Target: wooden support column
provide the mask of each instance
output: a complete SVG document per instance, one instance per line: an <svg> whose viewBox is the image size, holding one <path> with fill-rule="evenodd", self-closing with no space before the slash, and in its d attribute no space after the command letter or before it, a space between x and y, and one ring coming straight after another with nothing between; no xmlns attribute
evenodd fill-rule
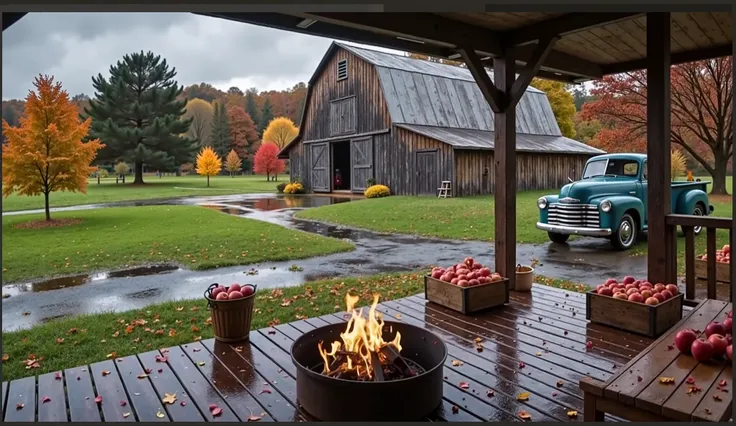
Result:
<svg viewBox="0 0 736 426"><path fill-rule="evenodd" d="M671 213L671 176L670 165L671 161L670 116L670 69L671 65L670 48L670 13L647 13L646 23L647 39L647 119L648 191L648 207L647 211L648 233L648 279L653 283L676 283L676 245L674 227L667 227L666 216Z"/></svg>

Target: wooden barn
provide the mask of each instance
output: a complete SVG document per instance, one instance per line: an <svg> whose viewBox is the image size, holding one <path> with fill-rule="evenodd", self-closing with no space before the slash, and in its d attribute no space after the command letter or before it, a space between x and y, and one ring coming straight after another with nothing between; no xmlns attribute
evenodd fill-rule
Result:
<svg viewBox="0 0 736 426"><path fill-rule="evenodd" d="M396 195L435 195L442 181L452 181L452 194L458 196L494 193L493 151L494 147L493 114L469 71L463 68L366 49L335 42L330 47L310 80L299 135L281 151L280 157L290 159L291 180L300 180L314 192L350 191L363 192L370 180L387 185ZM549 189L558 188L579 176L587 158L604 152L580 142L562 136L545 93L529 86L517 106L517 164L518 190Z"/></svg>

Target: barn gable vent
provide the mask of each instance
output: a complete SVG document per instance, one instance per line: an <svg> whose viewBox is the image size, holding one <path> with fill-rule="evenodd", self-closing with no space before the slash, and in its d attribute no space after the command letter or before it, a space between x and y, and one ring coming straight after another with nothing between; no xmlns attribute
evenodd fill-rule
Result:
<svg viewBox="0 0 736 426"><path fill-rule="evenodd" d="M337 81L339 81L344 80L348 78L348 64L347 59L343 59L343 60L338 61L337 68Z"/></svg>

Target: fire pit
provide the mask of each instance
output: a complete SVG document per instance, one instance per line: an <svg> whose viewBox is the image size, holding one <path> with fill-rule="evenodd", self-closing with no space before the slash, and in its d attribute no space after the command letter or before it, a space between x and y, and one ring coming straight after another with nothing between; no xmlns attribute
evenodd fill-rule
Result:
<svg viewBox="0 0 736 426"><path fill-rule="evenodd" d="M376 308L379 299L376 295L366 318L361 310L356 312L353 308L359 298L347 295L346 301L351 317L347 324L334 324L318 328L299 337L294 343L291 349L292 360L297 368L297 401L311 416L324 421L413 421L422 420L441 405L443 391L443 364L446 360L447 350L443 342L432 333L421 328L398 322L384 321Z"/></svg>

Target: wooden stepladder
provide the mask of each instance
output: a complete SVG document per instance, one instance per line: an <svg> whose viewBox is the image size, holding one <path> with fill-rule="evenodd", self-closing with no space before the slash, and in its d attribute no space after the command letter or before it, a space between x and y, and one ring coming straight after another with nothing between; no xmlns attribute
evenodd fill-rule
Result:
<svg viewBox="0 0 736 426"><path fill-rule="evenodd" d="M451 181L442 181L441 187L439 188L438 189L438 198L445 198L452 197L451 192Z"/></svg>

